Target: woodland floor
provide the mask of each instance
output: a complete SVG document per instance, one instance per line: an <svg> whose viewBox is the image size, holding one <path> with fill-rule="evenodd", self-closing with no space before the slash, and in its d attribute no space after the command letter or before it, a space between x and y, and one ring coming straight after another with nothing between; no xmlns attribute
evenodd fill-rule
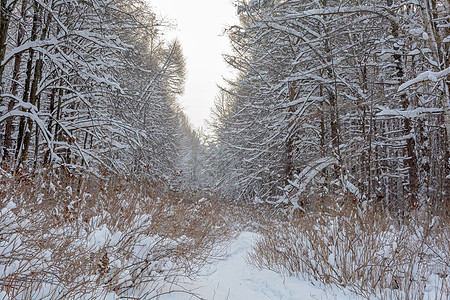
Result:
<svg viewBox="0 0 450 300"><path fill-rule="evenodd" d="M349 292L345 292L340 290L329 287L325 288L320 283L306 280L301 280L297 278L288 276L283 276L270 270L260 269L248 263L248 254L252 249L254 241L259 237L259 234L253 232L245 231L239 234L237 238L231 241L223 250L226 253L222 259L219 259L208 265L202 270L202 274L195 280L188 280L179 284L181 288L195 292L199 298L211 300L279 300L326 299L357 299L357 297ZM178 300L199 299L189 294L183 293L172 293L161 297L161 300Z"/></svg>
<svg viewBox="0 0 450 300"><path fill-rule="evenodd" d="M176 300L198 299L213 300L264 300L343 299L406 299L410 300L450 299L450 228L448 218L423 211L412 212L408 221L397 223L389 214L361 204L342 205L335 203L308 213L286 211L262 204L238 205L206 196L200 191L188 193L168 190L145 182L134 182L119 178L103 180L93 176L83 181L70 174L20 174L15 177L0 175L0 300L33 299L84 299L88 300L147 299Z"/></svg>

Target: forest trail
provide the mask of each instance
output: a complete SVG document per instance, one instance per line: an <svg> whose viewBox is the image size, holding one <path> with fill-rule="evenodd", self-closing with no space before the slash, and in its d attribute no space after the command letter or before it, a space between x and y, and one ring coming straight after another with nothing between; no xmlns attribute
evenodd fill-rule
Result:
<svg viewBox="0 0 450 300"><path fill-rule="evenodd" d="M243 232L224 249L226 253L223 259L214 261L212 264L206 266L203 271L201 276L195 281L187 281L180 284L182 288L189 290L198 295L200 299L213 300L290 300L317 299L335 299L339 300L356 298L349 293L345 294L341 291L329 289L325 290L321 288L319 283L313 283L309 281L291 277L284 277L270 270L261 270L251 265L247 261L247 254L251 249L254 242L258 237L258 234L250 232ZM199 299L189 294L177 293L173 293L162 296L160 300L176 300Z"/></svg>

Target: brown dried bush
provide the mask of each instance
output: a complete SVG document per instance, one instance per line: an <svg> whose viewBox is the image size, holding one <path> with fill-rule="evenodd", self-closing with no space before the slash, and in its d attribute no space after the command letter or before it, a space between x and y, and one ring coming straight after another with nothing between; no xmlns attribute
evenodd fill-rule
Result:
<svg viewBox="0 0 450 300"><path fill-rule="evenodd" d="M194 199L181 201L162 184L132 180L107 174L102 178L93 174L76 175L66 171L47 170L36 174L24 173L13 176L0 175L0 298L11 299L90 299L141 298L150 299L164 293L173 291L191 293L178 287L177 280L185 276L195 276L202 266L217 255L217 245L229 239L230 231L223 218L223 207L213 205L208 201L200 203Z"/></svg>
<svg viewBox="0 0 450 300"><path fill-rule="evenodd" d="M254 252L249 255L250 261L261 268L267 268L283 274L318 280L323 283L345 288L365 298L396 299L424 299L425 295L434 299L449 299L450 295L450 233L449 220L422 211L412 212L408 220L401 222L391 218L387 212L381 212L362 205L353 204L338 206L333 209L321 210L308 213L297 213L286 215L284 221L274 222L272 226L262 232L262 238L255 244Z"/></svg>

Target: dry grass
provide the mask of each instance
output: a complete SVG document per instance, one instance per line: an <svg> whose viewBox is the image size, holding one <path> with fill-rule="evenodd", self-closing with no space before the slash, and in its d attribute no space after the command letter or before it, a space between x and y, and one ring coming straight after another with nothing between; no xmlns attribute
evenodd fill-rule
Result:
<svg viewBox="0 0 450 300"><path fill-rule="evenodd" d="M250 256L250 261L262 268L268 268L280 273L319 280L324 284L330 284L348 289L365 298L373 297L381 299L424 299L425 295L434 299L450 299L450 234L449 221L439 217L433 217L425 212L416 212L411 215L409 221L401 224L390 218L387 213L379 212L360 206L349 205L348 207L337 207L326 212L322 210L306 214L291 215L282 222L278 222L263 232L261 240L257 242L254 251Z"/></svg>
<svg viewBox="0 0 450 300"><path fill-rule="evenodd" d="M75 176L67 172L46 171L39 174L18 174L12 178L0 173L0 299L113 299L117 296L132 299L151 299L173 290L180 290L177 286L178 278L185 276L195 276L201 267L219 253L215 253L216 246L230 237L231 233L223 217L224 207L216 206L207 201L201 203L185 200L181 201L174 193L168 193L168 188L147 182L130 181L123 178L107 176L101 179L93 175ZM191 291L181 290L186 293Z"/></svg>

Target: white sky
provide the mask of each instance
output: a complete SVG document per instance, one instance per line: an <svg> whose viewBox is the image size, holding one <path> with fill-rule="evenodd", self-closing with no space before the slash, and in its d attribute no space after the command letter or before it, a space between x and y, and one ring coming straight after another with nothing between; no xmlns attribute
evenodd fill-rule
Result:
<svg viewBox="0 0 450 300"><path fill-rule="evenodd" d="M184 95L179 99L182 107L195 128L203 127L205 119L210 118L210 110L213 106L215 98L220 90L216 86L223 83L222 77L230 78L230 69L223 60L222 54L231 52L227 36L222 33L226 27L237 23L236 10L231 0L148 0L155 13L159 16L172 21L178 25L176 29L166 33L168 39L178 38L181 43L186 61L187 76Z"/></svg>

